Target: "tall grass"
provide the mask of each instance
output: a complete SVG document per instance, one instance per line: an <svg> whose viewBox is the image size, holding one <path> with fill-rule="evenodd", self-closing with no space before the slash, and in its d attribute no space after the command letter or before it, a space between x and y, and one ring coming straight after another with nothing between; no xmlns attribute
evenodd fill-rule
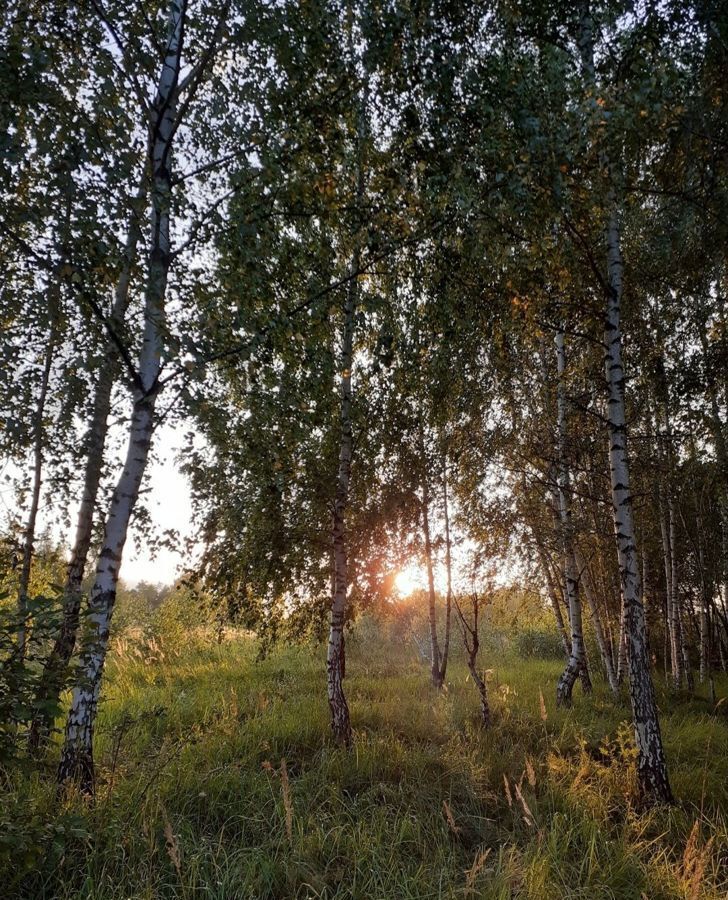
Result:
<svg viewBox="0 0 728 900"><path fill-rule="evenodd" d="M15 856L5 874L3 896L71 898L400 898L650 898L720 898L728 893L728 701L713 707L700 690L694 698L660 692L667 754L678 807L644 812L635 807L634 755L627 702L615 703L598 682L592 699L576 695L573 710L556 710L553 698L560 662L507 656L486 659L495 724L487 734L479 728L476 693L460 660L452 664L446 689L438 694L429 686L426 668L402 641L373 638L371 628L348 641L347 688L357 742L350 753L333 746L329 738L322 647L282 649L258 663L253 639L164 641L142 648L120 641L112 658L97 731L98 793L93 806L76 796L55 799L52 753L45 772L9 772L1 836ZM728 693L725 678L717 686L719 699Z"/></svg>

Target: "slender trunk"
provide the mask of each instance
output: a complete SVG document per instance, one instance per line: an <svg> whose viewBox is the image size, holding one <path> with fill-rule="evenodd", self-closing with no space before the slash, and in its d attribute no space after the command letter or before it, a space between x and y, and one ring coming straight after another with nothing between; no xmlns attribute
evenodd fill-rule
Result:
<svg viewBox="0 0 728 900"><path fill-rule="evenodd" d="M534 530L533 532L540 563L541 567L546 583L550 601L553 609L559 634L567 660L571 654L571 645L564 621L557 590L543 543Z"/></svg>
<svg viewBox="0 0 728 900"><path fill-rule="evenodd" d="M694 682L690 656L689 646L686 634L686 628L682 613L682 603L678 597L678 631L681 666L683 674L683 682L686 689L691 693L694 689Z"/></svg>
<svg viewBox="0 0 728 900"><path fill-rule="evenodd" d="M711 627L710 604L710 595L704 586L701 599L700 620L700 667L699 674L700 682L703 683L710 677L711 665Z"/></svg>
<svg viewBox="0 0 728 900"><path fill-rule="evenodd" d="M664 487L658 481L658 509L659 513L665 577L665 669L667 673L668 659L674 686L679 687L682 678L680 658L678 651L677 634L673 611L674 601L673 578L675 570L671 541L671 524L668 510L664 500Z"/></svg>
<svg viewBox="0 0 728 900"><path fill-rule="evenodd" d="M663 672L667 684L670 672L670 652L669 619L668 599L666 594L664 599L662 612L663 614Z"/></svg>
<svg viewBox="0 0 728 900"><path fill-rule="evenodd" d="M354 234L354 241L349 280L345 295L341 363L339 430L339 457L332 525L332 538L334 561L334 590L332 598L327 659L327 692L333 736L337 744L348 747L353 743L349 708L343 688L345 669L344 628L348 587L348 552L346 522L353 450L352 427L352 365L358 291L357 275L360 269L361 253L360 233ZM360 209L364 197L365 179L363 158L365 131L365 100L360 100L357 121L357 165L356 206Z"/></svg>
<svg viewBox="0 0 728 900"><path fill-rule="evenodd" d="M652 593L651 589L652 585L650 575L648 559L648 554L644 551L642 559L642 582L643 604L645 611L645 619L647 631L648 650L652 665L654 662L653 656L650 644L650 617L652 606Z"/></svg>
<svg viewBox="0 0 728 900"><path fill-rule="evenodd" d="M617 671L616 675L618 684L622 684L628 667L627 652L626 618L624 602L622 597L622 604L620 612L618 646Z"/></svg>
<svg viewBox="0 0 728 900"><path fill-rule="evenodd" d="M602 547L603 524L599 516L600 511L598 503L594 501L591 506L594 526L594 532L599 542L597 555L598 567L598 580L592 574L591 581L594 594L598 596L597 584L602 585L603 597L603 626L606 633L605 642L612 667L619 685L619 678L617 673L619 650L618 645L615 641L611 611L613 607L608 598L619 596L619 607L622 608L621 597L621 592L614 576L613 566L610 566Z"/></svg>
<svg viewBox="0 0 728 900"><path fill-rule="evenodd" d="M622 361L621 304L623 285L623 263L621 250L616 193L612 184L606 197L609 211L605 237L608 277L604 330L605 372L608 390L607 419L609 444L608 448L614 528L625 615L630 694L637 751L637 775L640 792L645 799L670 802L672 798L661 735L655 694L650 672L645 616L642 602L627 446L627 429L625 399L625 379ZM590 91L597 90L595 73L593 25L589 0L580 0L578 43L585 77ZM611 174L610 160L602 153L602 169Z"/></svg>
<svg viewBox="0 0 728 900"><path fill-rule="evenodd" d="M665 530L667 534L667 539L669 570L667 601L668 629L670 645L670 665L674 687L679 690L682 680L682 664L679 649L677 610L676 565L673 552L674 526L668 505L665 514Z"/></svg>
<svg viewBox="0 0 728 900"><path fill-rule="evenodd" d="M478 671L475 661L468 656L468 669L479 694L480 716L483 728L488 729L491 723L491 717L486 684L484 680Z"/></svg>
<svg viewBox="0 0 728 900"><path fill-rule="evenodd" d="M613 663L604 633L596 601L591 574L583 558L577 552L577 561L584 574L581 581L590 611L596 638L609 686L612 692L616 695L620 691Z"/></svg>
<svg viewBox="0 0 728 900"><path fill-rule="evenodd" d="M725 613L728 613L728 501L724 495L722 504L721 517L722 543L722 586L720 599L722 604L724 617L728 618ZM721 640L719 626L717 632L717 641L721 658L721 668L726 672L726 657L723 651L723 641ZM724 629L728 637L728 621L724 620Z"/></svg>
<svg viewBox="0 0 728 900"><path fill-rule="evenodd" d="M151 138L149 147L151 178L151 240L148 262L148 277L145 294L144 327L137 379L133 391L133 406L125 464L111 499L94 583L89 600L89 629L81 649L78 680L73 691L58 772L58 781L77 780L83 792L94 793L93 730L118 583L119 571L130 519L135 507L147 462L155 422L154 417L165 325L165 298L170 264L171 160L186 5L185 0L174 0L170 7L170 29L156 97L152 107Z"/></svg>
<svg viewBox="0 0 728 900"><path fill-rule="evenodd" d="M352 740L349 709L343 688L344 666L344 627L348 586L348 553L345 518L348 502L352 455L352 432L351 409L352 401L351 374L357 294L356 278L352 276L347 289L344 307L344 324L341 363L339 461L332 527L334 566L334 590L332 598L330 626L327 656L327 687L332 729L336 742L348 747ZM355 250L352 266L352 273L359 270L358 250Z"/></svg>
<svg viewBox="0 0 728 900"><path fill-rule="evenodd" d="M621 306L623 266L616 204L612 198L606 237L607 244L609 285L604 336L606 377L609 393L607 412L609 437L609 463L615 534L624 602L630 693L637 750L637 773L640 790L643 796L652 800L672 802L654 689L650 673L645 618L641 595L628 457L624 370L622 365Z"/></svg>
<svg viewBox="0 0 728 900"><path fill-rule="evenodd" d="M571 629L571 654L557 685L556 694L557 704L567 706L571 704L573 687L577 677L582 676L582 682L585 692L589 692L591 687L586 666L581 605L579 594L579 578L574 549L570 488L570 475L568 457L567 406L565 380L566 355L563 330L558 330L556 337L558 385L557 390L558 430L558 490L560 523L563 554L564 577Z"/></svg>
<svg viewBox="0 0 728 900"><path fill-rule="evenodd" d="M722 488L720 501L722 541L722 599L724 614L728 608L728 441L726 437L726 424L721 416L718 389L715 378L716 366L706 364L705 369L711 414L707 419L713 438L718 467L721 474ZM699 337L704 356L707 363L709 352L705 321L699 327ZM717 639L722 669L726 672L726 656L723 650L723 643L718 632ZM725 334L724 304L720 301L720 319ZM728 378L725 385L728 396Z"/></svg>
<svg viewBox="0 0 728 900"><path fill-rule="evenodd" d="M27 639L28 595L42 482L44 439L43 421L47 399L51 371L55 349L55 326L51 326L51 330L45 352L39 393L35 413L33 429L33 470L30 506L24 534L24 545L17 600L17 614L18 622L17 643L18 659L25 659Z"/></svg>
<svg viewBox="0 0 728 900"><path fill-rule="evenodd" d="M699 512L696 519L698 563L700 574L701 595L700 610L700 631L699 678L701 683L705 682L710 675L711 620L710 609L713 587L709 580L706 568L702 517Z"/></svg>
<svg viewBox="0 0 728 900"><path fill-rule="evenodd" d="M613 667L615 667L615 661L619 655L615 651L615 644L613 628L610 616L607 613L607 628L609 651Z"/></svg>
<svg viewBox="0 0 728 900"><path fill-rule="evenodd" d="M664 465L666 475L664 485L659 485L665 496L666 524L663 528L663 544L665 544L664 528L667 529L667 544L670 564L668 609L671 645L671 659L674 687L679 689L684 681L689 681L689 667L685 665L687 655L684 647L679 582L677 544L677 519L674 495L673 437L670 413L670 389L662 358L660 355L657 368L659 389L662 396L663 423Z"/></svg>
<svg viewBox="0 0 728 900"><path fill-rule="evenodd" d="M37 752L49 735L76 641L82 598L82 582L92 538L94 514L103 465L112 391L118 369L112 363L117 349L110 339L105 346L105 363L99 371L86 443L87 451L82 497L78 514L75 538L67 573L63 596L63 619L52 649L44 664L35 701L35 712L29 734L29 745L32 752ZM129 226L122 268L116 287L111 316L112 327L118 333L123 322L128 304L131 275L141 231L137 213L134 209ZM144 193L140 190L137 200L142 199Z"/></svg>
<svg viewBox="0 0 728 900"><path fill-rule="evenodd" d="M472 626L465 617L460 606L456 600L456 607L460 623L464 647L466 651L467 663L470 674L478 691L481 722L484 729L489 729L491 722L491 715L486 684L477 667L477 660L479 649L479 619L480 597L475 593L472 598L473 620Z"/></svg>
<svg viewBox="0 0 728 900"><path fill-rule="evenodd" d="M447 472L447 464L445 459L443 466L443 490L444 512L446 573L447 584L446 591L446 609L445 632L442 656L439 676L440 684L444 684L446 675L451 634L452 585L451 533L450 529Z"/></svg>
<svg viewBox="0 0 728 900"><path fill-rule="evenodd" d="M432 684L439 689L443 685L440 676L441 657L438 639L436 615L436 597L434 579L433 557L429 515L429 487L427 474L425 470L422 480L422 503L421 507L428 589L428 605L431 655L431 676ZM420 426L422 457L424 463L424 440L422 436L422 426Z"/></svg>
<svg viewBox="0 0 728 900"><path fill-rule="evenodd" d="M722 595L724 608L728 610L728 500L723 497L721 521L722 543Z"/></svg>
<svg viewBox="0 0 728 900"><path fill-rule="evenodd" d="M677 543L676 518L673 494L670 484L668 486L667 504L671 554L671 588L670 607L671 621L670 625L671 635L671 645L673 657L673 676L675 688L679 688L684 684L689 687L691 679L687 651L684 639L678 576L676 547Z"/></svg>

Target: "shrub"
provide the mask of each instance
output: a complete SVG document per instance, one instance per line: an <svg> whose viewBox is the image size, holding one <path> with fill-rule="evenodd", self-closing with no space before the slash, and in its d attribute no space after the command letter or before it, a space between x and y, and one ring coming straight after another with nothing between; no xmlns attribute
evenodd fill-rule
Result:
<svg viewBox="0 0 728 900"><path fill-rule="evenodd" d="M515 637L515 645L517 653L521 658L552 659L562 659L564 652L560 638L556 632L537 629L529 629L517 633Z"/></svg>

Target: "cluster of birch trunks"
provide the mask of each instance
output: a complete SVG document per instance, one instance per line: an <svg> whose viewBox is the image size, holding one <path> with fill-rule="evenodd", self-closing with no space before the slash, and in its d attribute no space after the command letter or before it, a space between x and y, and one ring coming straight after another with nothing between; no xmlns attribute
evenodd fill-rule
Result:
<svg viewBox="0 0 728 900"><path fill-rule="evenodd" d="M690 492L685 440L679 455L673 429L674 396L658 376L652 402L637 430L631 413L624 344L625 248L622 225L628 206L621 163L611 144L598 149L598 240L584 250L599 279L601 371L592 374L606 398L599 415L598 446L592 456L594 492L587 495L584 464L575 465L574 442L581 420L572 390L569 323L558 321L539 325L554 339L548 350L555 370L551 453L538 478L525 469L516 502L519 524L529 536L564 649L565 665L556 689L557 702L568 706L577 680L588 694L594 670L600 666L613 693L626 683L632 708L639 788L647 800L672 801L653 680L658 657L675 688L692 690L695 659L701 681L712 685L711 670L728 659L728 460L724 371L705 375L708 404L704 413L715 458L715 497L708 505L686 500ZM93 737L124 550L148 462L153 436L163 417L159 403L185 375L185 365L169 365L168 284L181 248L173 243L189 222L175 223L176 198L185 184L173 176L179 143L202 86L233 41L241 11L230 2L218 4L206 46L188 46L185 36L191 13L187 0L170 0L158 46L156 84L148 95L136 68L149 63L134 58L133 39L125 44L104 4L93 3L141 111L146 137L143 181L129 190L135 198L125 233L123 256L109 309L82 295L103 327L107 364L98 368L84 453L76 532L63 595L63 620L45 661L28 738L34 754L46 748L54 723L51 711L73 672L58 771L59 782L77 781L86 792L94 786ZM354 739L345 689L344 635L352 577L351 543L347 528L358 455L355 437L357 340L363 305L361 293L370 236L362 223L348 237L337 364L336 471L330 473L333 490L330 531L332 567L326 689L334 738L347 747ZM450 460L435 480L426 469L418 487L430 626L430 677L435 690L446 683L453 613L459 628L485 727L492 727L486 684L478 660L483 601L477 591L457 596L453 589L448 487ZM54 354L61 336L50 330L35 407L37 430L18 602L21 623L25 621L42 480L45 407ZM90 592L81 589L92 546L102 473L108 464L108 431L113 392L122 381L132 397L124 458L101 523L103 532ZM353 208L362 209L369 188L367 148L380 111L370 99L378 84L368 77L362 49L348 26L354 72L362 76L354 91ZM570 19L584 99L600 96L598 39L589 2L581 0ZM434 572L436 545L430 516L435 486L442 489L446 585L444 640L440 647ZM723 301L716 299L716 315L707 315L691 340L708 358L709 320L723 322ZM129 339L130 290L134 278L144 303L135 341ZM641 460L654 455L654 474L635 473L633 443L639 443ZM713 552L705 518L721 528L719 554ZM587 659L586 624L591 627L600 659ZM355 19L358 4L344 4L335 14ZM21 655L28 636L22 623L16 639ZM566 236L573 227L566 211L559 227ZM652 513L649 528L642 525L646 507ZM609 114L594 100L595 117ZM49 265L24 247L39 267Z"/></svg>

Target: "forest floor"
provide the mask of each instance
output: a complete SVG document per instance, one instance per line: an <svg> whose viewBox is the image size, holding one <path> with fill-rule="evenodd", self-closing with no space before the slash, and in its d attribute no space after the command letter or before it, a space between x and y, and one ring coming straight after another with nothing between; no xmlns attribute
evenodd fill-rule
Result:
<svg viewBox="0 0 728 900"><path fill-rule="evenodd" d="M627 700L615 703L599 681L591 698L582 697L577 685L573 710L555 710L554 693L560 662L485 656L495 722L487 734L478 727L476 693L459 659L449 668L447 690L438 695L429 685L427 668L403 642L371 639L367 629L349 640L346 683L356 740L350 752L333 747L329 735L322 646L278 650L259 663L253 641L242 637L222 642L152 644L142 653L119 641L110 663L97 734L98 790L93 806L73 796L57 801L52 784L53 753L45 774L18 774L6 797L1 840L14 847L15 861L3 879L3 896L70 898L367 898L560 898L648 898L715 898L728 896L728 699L728 681L717 682L717 708L700 687L695 697L661 692L662 722L673 788L679 803L673 808L639 812L634 809L633 750Z"/></svg>

